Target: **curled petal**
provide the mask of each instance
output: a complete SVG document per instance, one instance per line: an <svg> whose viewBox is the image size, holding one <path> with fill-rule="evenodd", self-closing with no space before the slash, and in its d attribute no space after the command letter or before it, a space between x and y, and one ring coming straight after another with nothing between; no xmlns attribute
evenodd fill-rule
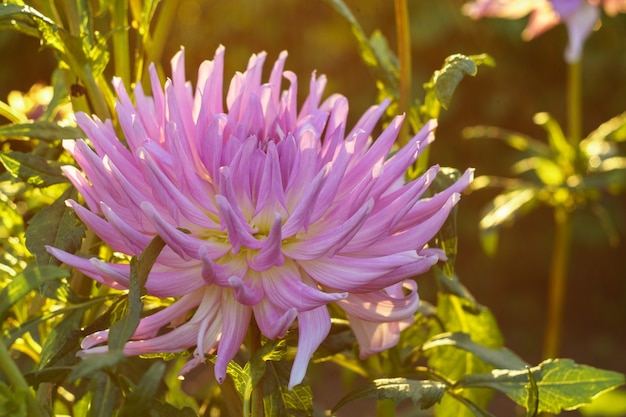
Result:
<svg viewBox="0 0 626 417"><path fill-rule="evenodd" d="M288 386L290 390L303 381L309 361L312 355L326 337L330 331L331 325L330 316L326 306L322 306L311 310L298 313L298 320L299 336L298 349L295 358Z"/></svg>
<svg viewBox="0 0 626 417"><path fill-rule="evenodd" d="M226 368L228 364L234 357L241 346L249 326L251 315L251 309L248 307L239 303L226 291L224 291L222 301L223 308L222 313L223 318L222 331L219 343L215 368L215 377L220 384L224 381L226 374Z"/></svg>

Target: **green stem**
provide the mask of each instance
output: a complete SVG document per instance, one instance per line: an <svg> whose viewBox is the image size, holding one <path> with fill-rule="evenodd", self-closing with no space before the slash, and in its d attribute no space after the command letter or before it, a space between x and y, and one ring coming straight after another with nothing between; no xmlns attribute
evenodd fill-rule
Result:
<svg viewBox="0 0 626 417"><path fill-rule="evenodd" d="M245 414L246 410L244 404L244 417L248 417L248 415L252 417L264 417L263 394L261 384L256 384L258 385L253 387L250 403L250 408L251 414ZM248 345L250 352L250 360L254 355L261 347L261 333L255 321L253 320L249 329L248 336Z"/></svg>
<svg viewBox="0 0 626 417"><path fill-rule="evenodd" d="M161 9L156 22L152 38L149 40L149 44L144 45L146 53L146 65L144 65L142 70L138 65L138 70L137 79L143 71L143 76L146 80L148 79L147 75L148 65L154 62L156 66L160 62L164 50L165 44L170 35L170 32L176 17L176 13L179 5L179 1L172 0L161 3ZM148 37L143 41L148 43ZM150 84L143 86L148 88Z"/></svg>
<svg viewBox="0 0 626 417"><path fill-rule="evenodd" d="M553 247L551 271L549 279L548 300L548 313L544 341L544 348L543 352L544 358L554 358L558 356L560 350L562 327L562 321L566 288L571 242L571 223L569 213L565 207L560 206L555 208L555 237Z"/></svg>
<svg viewBox="0 0 626 417"><path fill-rule="evenodd" d="M129 7L128 0L116 0L111 6L110 10L112 18L111 22L113 33L112 37L113 43L114 63L115 75L121 78L126 87L130 87L130 52L129 45L128 24L127 19Z"/></svg>
<svg viewBox="0 0 626 417"><path fill-rule="evenodd" d="M567 95L568 136L570 143L574 149L578 149L578 145L582 139L582 69L581 60L568 64Z"/></svg>
<svg viewBox="0 0 626 417"><path fill-rule="evenodd" d="M399 112L405 114L405 119L400 132L398 143L401 147L408 143L409 137L408 130L409 128L408 115L411 93L411 41L408 9L406 0L394 0L395 10L395 21L396 25L400 76L399 85L399 97L398 108Z"/></svg>
<svg viewBox="0 0 626 417"><path fill-rule="evenodd" d="M34 417L46 417L46 413L41 407L23 376L20 370L12 359L3 341L0 341L0 368L17 393L21 392L25 394L27 403L28 415Z"/></svg>

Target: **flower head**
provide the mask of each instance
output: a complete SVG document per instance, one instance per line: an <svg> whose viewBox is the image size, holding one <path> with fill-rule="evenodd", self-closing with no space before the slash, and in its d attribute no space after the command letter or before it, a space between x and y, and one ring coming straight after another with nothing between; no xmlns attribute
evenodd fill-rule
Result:
<svg viewBox="0 0 626 417"><path fill-rule="evenodd" d="M466 14L475 19L486 17L498 17L512 19L517 19L530 14L530 19L522 34L524 40L530 40L562 22L566 25L569 37L569 43L565 52L565 58L567 62L577 62L581 58L584 44L598 22L600 17L599 6L602 6L608 15L613 16L620 12L626 12L626 0L475 0L464 5L463 10Z"/></svg>
<svg viewBox="0 0 626 417"><path fill-rule="evenodd" d="M297 109L297 77L283 69L287 53L280 54L266 83L261 83L265 53L252 56L245 72L234 75L222 105L224 47L218 48L214 60L200 65L197 86L193 90L184 73L184 49L172 59L172 77L162 89L154 67L150 69L153 97L146 96L138 83L134 90L135 105L118 79L114 83L118 95L117 114L126 144L119 139L111 122L76 114L77 122L90 139L93 149L83 140L63 142L82 170L67 165L63 171L82 194L87 207L68 201L81 220L115 251L138 256L154 236L159 235L166 243L145 284L148 293L158 297L177 297L176 301L161 311L143 318L124 351L129 355L182 351L195 347L192 358L183 369L183 373L203 361L206 353L217 352L215 375L222 382L228 363L239 350L253 315L261 333L271 339L283 337L297 319L299 342L289 386L302 382L309 359L331 329L328 303L335 303L344 310L357 337L363 357L396 345L400 332L411 324L418 304L417 285L411 278L430 269L444 254L427 246L472 178L469 170L453 186L428 198L421 198L439 169L435 166L413 182L405 183L404 173L433 137L434 122L430 122L404 147L389 157L403 119L397 116L374 142L371 134L388 103L370 107L352 130L346 133L347 99L337 94L321 100L326 78L311 76L309 96ZM129 288L130 265L104 262L96 258L86 259L49 247L51 254L102 284L119 289ZM86 353L106 351L107 330L87 336L81 344ZM280 89L285 78L289 87Z"/></svg>

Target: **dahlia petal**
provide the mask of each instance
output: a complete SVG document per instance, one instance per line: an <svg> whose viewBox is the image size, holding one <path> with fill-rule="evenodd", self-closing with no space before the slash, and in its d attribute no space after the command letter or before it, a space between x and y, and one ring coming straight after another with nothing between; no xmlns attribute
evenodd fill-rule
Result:
<svg viewBox="0 0 626 417"><path fill-rule="evenodd" d="M74 186L81 194L90 210L97 212L99 211L99 202L100 200L83 174L75 167L67 165L61 167L61 170ZM66 146L64 140L64 147Z"/></svg>
<svg viewBox="0 0 626 417"><path fill-rule="evenodd" d="M94 266L89 259L70 254L66 252L50 246L46 246L46 251L63 263L69 266L77 269L86 275L100 283L105 285L114 289L127 289L127 285L118 282L105 275Z"/></svg>
<svg viewBox="0 0 626 417"><path fill-rule="evenodd" d="M160 185L159 190L163 193L162 198L173 206L175 211L179 212L186 218L194 224L205 229L212 229L216 230L220 227L209 218L206 214L190 201L188 197L181 193L178 187L170 181L168 177L164 175L161 169L157 167L152 157L143 150L139 148L138 155L145 160L145 166L148 168L147 171L153 178L153 183Z"/></svg>
<svg viewBox="0 0 626 417"><path fill-rule="evenodd" d="M242 246L244 246L255 249L260 249L262 245L261 242L254 238L249 231L250 226L235 213L233 208L226 198L221 195L216 195L216 204L224 227L228 235L229 240L232 247L232 253L237 254Z"/></svg>
<svg viewBox="0 0 626 417"><path fill-rule="evenodd" d="M148 202L141 202L141 209L163 239L172 250L184 259L199 258L199 251L201 247L205 247L211 258L216 258L223 255L229 251L228 247L224 245L216 245L218 244L208 245L204 241L175 228L171 224L164 220L162 216L157 212L153 205Z"/></svg>
<svg viewBox="0 0 626 417"><path fill-rule="evenodd" d="M281 251L282 239L282 235L281 231L282 227L282 218L278 215L277 215L267 238L262 242L263 246L257 255L251 257L248 261L248 265L253 269L257 271L264 271L275 266L280 266L284 264L285 259Z"/></svg>
<svg viewBox="0 0 626 417"><path fill-rule="evenodd" d="M414 321L413 316L405 319L393 322L372 322L349 315L347 315L358 342L360 350L359 355L360 359L365 359L372 355L386 350L394 346L398 343L400 336L400 332L410 326Z"/></svg>
<svg viewBox="0 0 626 417"><path fill-rule="evenodd" d="M389 286L418 273L423 273L439 260L435 257L422 257L413 251L406 251L390 255L370 258L365 258L337 255L330 257L307 261L302 261L298 263L314 280L326 287L353 293L358 292L368 292L373 291L372 286L378 289Z"/></svg>
<svg viewBox="0 0 626 417"><path fill-rule="evenodd" d="M313 309L331 302L340 300L346 298L348 294L339 292L335 293L329 293L321 291L304 282L300 273L296 266L290 262L279 268L273 268L262 273L262 283L265 294L269 300L283 310L287 310L291 308L296 308L299 312Z"/></svg>
<svg viewBox="0 0 626 417"><path fill-rule="evenodd" d="M232 295L225 291L222 297L222 312L223 320L222 333L219 342L215 367L215 376L218 382L222 383L226 376L226 370L228 363L232 360L242 344L250 324L251 312L250 308L237 302L232 297Z"/></svg>
<svg viewBox="0 0 626 417"><path fill-rule="evenodd" d="M364 256L378 256L385 255L409 248L413 248L418 250L424 247L435 235L444 223L453 207L459 201L459 194L454 194L448 198L447 202L428 218L419 223L411 225L409 228L403 229L398 225L391 235L379 240L364 248L359 252ZM408 216L412 215L410 210Z"/></svg>
<svg viewBox="0 0 626 417"><path fill-rule="evenodd" d="M298 317L299 338L298 347L292 369L288 386L290 390L303 381L309 361L312 355L330 332L331 325L330 316L326 306L322 306L312 310L299 312Z"/></svg>
<svg viewBox="0 0 626 417"><path fill-rule="evenodd" d="M263 298L265 294L261 286L253 286L246 283L240 278L236 276L231 276L228 280L229 285L233 288L233 295L236 300L240 303L247 306L253 306L259 303Z"/></svg>
<svg viewBox="0 0 626 417"><path fill-rule="evenodd" d="M281 310L266 298L265 298L252 307L256 321L262 334L270 339L283 338L287 331L298 315L297 309L292 307L286 310Z"/></svg>
<svg viewBox="0 0 626 417"><path fill-rule="evenodd" d="M213 61L206 61L201 67L198 78L198 89L201 89L201 93L196 94L195 99L195 108L200 107L199 114L202 115L223 113L222 96L224 57L225 49L223 45L219 45L215 53ZM197 117L199 125L204 117ZM200 105L197 104L200 100Z"/></svg>
<svg viewBox="0 0 626 417"><path fill-rule="evenodd" d="M402 320L408 317L412 317L417 309L419 302L419 298L417 294L417 283L411 280L403 281L403 288L409 290L409 294L392 295L383 291L361 294L351 294L346 298L337 302L340 307L349 314L360 319L375 322L390 322Z"/></svg>
<svg viewBox="0 0 626 417"><path fill-rule="evenodd" d="M344 245L348 243L351 237L356 234L365 221L367 216L373 205L373 201L369 201L364 205L355 213L343 223L327 231L311 237L306 236L298 241L292 243L288 243L283 246L283 254L294 259L301 260L307 260L316 259L327 254L331 256Z"/></svg>

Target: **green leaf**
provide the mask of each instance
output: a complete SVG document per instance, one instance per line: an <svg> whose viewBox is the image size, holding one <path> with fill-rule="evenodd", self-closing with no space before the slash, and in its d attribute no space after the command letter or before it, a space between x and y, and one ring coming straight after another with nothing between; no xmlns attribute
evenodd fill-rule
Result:
<svg viewBox="0 0 626 417"><path fill-rule="evenodd" d="M68 182L68 180L62 173L57 163L49 161L32 153L12 152L0 154L0 160L8 171L16 178L28 184L38 187L45 187L55 184Z"/></svg>
<svg viewBox="0 0 626 417"><path fill-rule="evenodd" d="M626 112L612 118L606 122L603 123L586 137L581 144L587 144L595 142L603 142L607 140L611 140L619 142L626 140Z"/></svg>
<svg viewBox="0 0 626 417"><path fill-rule="evenodd" d="M453 95L458 85L465 75L475 76L477 72L477 66L481 64L485 64L493 66L493 61L489 56L484 54L476 57L470 57L460 54L455 54L446 58L444 62L444 66L433 74L432 82L434 87L434 91L437 99L444 109L448 109L450 103Z"/></svg>
<svg viewBox="0 0 626 417"><path fill-rule="evenodd" d="M467 139L487 138L501 140L509 146L529 156L534 156L551 157L550 148L540 141L528 136L518 133L495 127L487 126L475 126L473 127L465 128L462 133L463 137Z"/></svg>
<svg viewBox="0 0 626 417"><path fill-rule="evenodd" d="M443 271L446 276L450 278L454 275L454 266L456 258L458 241L456 227L456 219L457 207L455 206L446 220L436 235L436 244L443 249L446 255L447 259L443 267ZM454 184L461 176L460 171L454 168L442 167L437 174L430 188L433 194L445 190Z"/></svg>
<svg viewBox="0 0 626 417"><path fill-rule="evenodd" d="M584 417L622 417L626 415L626 390L620 389L606 392L595 398L593 400L590 404L582 406L579 411Z"/></svg>
<svg viewBox="0 0 626 417"><path fill-rule="evenodd" d="M61 263L53 257L46 251L45 246L52 246L74 254L80 247L85 230L84 226L80 224L73 210L65 205L65 200L72 198L77 198L77 194L74 188L70 188L52 204L42 209L30 219L25 235L26 241L26 246L31 253L36 256L37 262L40 265L52 264L57 265Z"/></svg>
<svg viewBox="0 0 626 417"><path fill-rule="evenodd" d="M267 367L267 371L263 383L263 391L264 395L263 399L265 414L266 417L304 417L313 415L313 400L311 388L307 385L301 384L296 386L291 390L287 389L290 372L290 367L286 361L270 361L266 363Z"/></svg>
<svg viewBox="0 0 626 417"><path fill-rule="evenodd" d="M0 139L18 139L23 138L29 140L34 138L49 142L56 141L62 139L77 139L85 137L84 133L77 127L69 126L62 126L57 123L48 121L37 121L29 123L20 123L0 126Z"/></svg>
<svg viewBox="0 0 626 417"><path fill-rule="evenodd" d="M542 112L534 115L533 119L536 124L544 128L548 136L548 142L556 160L560 165L564 166L572 164L575 156L576 151L569 142L566 137L557 121L548 113Z"/></svg>
<svg viewBox="0 0 626 417"><path fill-rule="evenodd" d="M42 369L52 366L59 366L59 364L68 364L74 362L76 359L75 355L80 347L80 340L83 315L87 307L83 309L72 310L66 313L63 318L50 332L44 340L42 347L38 369Z"/></svg>
<svg viewBox="0 0 626 417"><path fill-rule="evenodd" d="M438 316L445 327L444 331L455 332L461 332L470 334L476 343L490 349L500 349L503 345L503 341L494 317L488 309L484 307L478 310L471 309L472 305L465 300L453 295L440 293L438 297ZM428 365L449 380L457 380L468 374L488 372L492 367L486 364L474 354L451 346L442 346L427 350L428 360ZM446 394L436 409L438 417L446 416L469 417L473 414L467 407L452 396ZM479 390L464 390L460 395L467 399L480 408L486 406L491 397L491 392Z"/></svg>
<svg viewBox="0 0 626 417"><path fill-rule="evenodd" d="M1 381L0 382L0 415L8 417L27 417L27 404L24 392L13 392L8 385Z"/></svg>
<svg viewBox="0 0 626 417"><path fill-rule="evenodd" d="M387 42L380 32L375 31L369 39L359 23L343 0L326 0L349 24L354 35L358 43L360 54L362 59L372 72L374 76L382 85L378 88L380 90L382 86L384 90L396 97L398 96L398 82L399 76L398 61L396 57L388 46Z"/></svg>
<svg viewBox="0 0 626 417"><path fill-rule="evenodd" d="M266 371L266 361L279 361L283 359L286 354L286 342L284 339L270 340L261 347L244 367L244 373L246 377L246 381L243 396L246 400L251 398L252 391L264 375Z"/></svg>
<svg viewBox="0 0 626 417"><path fill-rule="evenodd" d="M131 394L127 396L123 406L119 413L119 417L131 417L148 414L152 407L156 393L165 372L166 366L164 362L154 362L151 366L142 376L137 386L132 390Z"/></svg>
<svg viewBox="0 0 626 417"><path fill-rule="evenodd" d="M538 205L538 198L539 190L529 186L525 186L516 189L508 190L496 196L486 208L486 212L483 216L479 224L483 246L487 254L493 255L496 249L497 239L493 239L493 233L497 233L498 229L505 224L510 223L519 216L526 213Z"/></svg>
<svg viewBox="0 0 626 417"><path fill-rule="evenodd" d="M103 372L99 372L92 378L91 385L91 391L93 395L88 415L88 417L109 417L114 415L114 411L118 404L121 394L119 388L115 386L109 374Z"/></svg>
<svg viewBox="0 0 626 417"><path fill-rule="evenodd" d="M26 269L5 286L0 293L0 318L2 318L10 307L16 302L24 297L31 291L37 289L42 285L50 281L65 278L69 276L69 272L65 269L50 265L37 266L35 265L29 265Z"/></svg>
<svg viewBox="0 0 626 417"><path fill-rule="evenodd" d="M197 417L198 415L193 409L187 406L182 408L178 408L168 403L164 403L160 401L156 401L151 407L149 417Z"/></svg>
<svg viewBox="0 0 626 417"><path fill-rule="evenodd" d="M508 349L503 347L496 349L491 349L477 343L472 340L469 334L461 332L450 332L439 334L427 341L421 348L425 351L436 347L445 346L452 346L473 354L484 362L497 368L506 369L523 369L528 365L514 353Z"/></svg>
<svg viewBox="0 0 626 417"><path fill-rule="evenodd" d="M529 367L527 367L527 373L529 382L526 388L527 392L526 411L527 409L526 417L533 417L537 415L539 407L539 390L534 376Z"/></svg>
<svg viewBox="0 0 626 417"><path fill-rule="evenodd" d="M563 184L566 178L566 174L562 166L551 159L542 157L530 157L519 161L512 166L513 173L520 174L533 170L537 175L543 184L550 186L558 186Z"/></svg>
<svg viewBox="0 0 626 417"><path fill-rule="evenodd" d="M93 377L94 374L104 368L108 368L112 369L120 362L126 359L126 356L120 351L108 351L108 352L89 354L83 354L83 358L82 362L73 368L68 378L69 382L86 377Z"/></svg>
<svg viewBox="0 0 626 417"><path fill-rule="evenodd" d="M348 403L357 400L365 398L374 398L378 400L392 399L396 405L406 399L411 399L413 403L423 409L429 408L440 401L443 396L446 389L446 385L442 383L428 380L412 380L404 378L385 378L374 380L363 387L352 391L342 398L333 408L333 413Z"/></svg>
<svg viewBox="0 0 626 417"><path fill-rule="evenodd" d="M438 289L441 293L450 294L465 300L466 304L462 307L467 311L471 311L477 315L483 307L479 304L477 302L473 296L465 286L461 283L456 274L454 274L450 277L443 273L442 269L435 265L431 269L435 277Z"/></svg>
<svg viewBox="0 0 626 417"><path fill-rule="evenodd" d="M110 350L122 350L127 342L133 335L139 323L143 306L141 297L145 291L145 284L151 269L165 244L163 239L157 235L147 246L139 257L133 257L130 262L130 273L128 303L128 308L125 315L118 321L113 324L110 329L108 345Z"/></svg>
<svg viewBox="0 0 626 417"><path fill-rule="evenodd" d="M549 359L531 369L539 391L539 412L559 413L563 410L574 410L585 404L590 403L592 399L607 391L625 383L625 376L618 372L603 370L584 365L579 365L568 359ZM527 370L506 370L496 369L487 374L477 375L468 375L459 380L455 386L457 388L483 387L498 390L504 393L519 405L526 406L528 401L528 395L527 386L529 382Z"/></svg>

